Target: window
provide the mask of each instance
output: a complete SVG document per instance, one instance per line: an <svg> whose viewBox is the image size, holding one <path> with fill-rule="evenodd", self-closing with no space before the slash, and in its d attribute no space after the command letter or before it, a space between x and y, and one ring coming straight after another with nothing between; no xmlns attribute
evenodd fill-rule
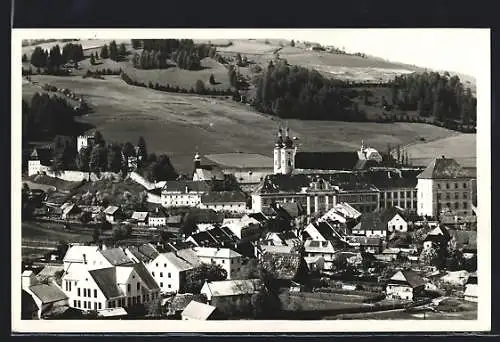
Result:
<svg viewBox="0 0 500 342"><path fill-rule="evenodd" d="M91 294L91 289L87 289L87 297L91 298L89 297L93 296Z"/></svg>
<svg viewBox="0 0 500 342"><path fill-rule="evenodd" d="M449 183L446 183L446 189L449 189L450 187Z"/></svg>
<svg viewBox="0 0 500 342"><path fill-rule="evenodd" d="M79 298L80 294L80 288L77 288L77 295Z"/></svg>
<svg viewBox="0 0 500 342"><path fill-rule="evenodd" d="M234 259L231 259L231 264L235 263L234 262Z"/></svg>
<svg viewBox="0 0 500 342"><path fill-rule="evenodd" d="M86 310L87 307L87 303L88 302L84 301L83 306Z"/></svg>
<svg viewBox="0 0 500 342"><path fill-rule="evenodd" d="M97 289L94 289L94 298L97 298Z"/></svg>
<svg viewBox="0 0 500 342"><path fill-rule="evenodd" d="M140 284L141 283L137 282L137 290L140 290Z"/></svg>
<svg viewBox="0 0 500 342"><path fill-rule="evenodd" d="M449 200L450 198L450 193L446 193L446 199Z"/></svg>
<svg viewBox="0 0 500 342"><path fill-rule="evenodd" d="M97 302L94 302L94 310L97 310Z"/></svg>
<svg viewBox="0 0 500 342"><path fill-rule="evenodd" d="M155 276L155 274L153 270L152 275L154 278Z"/></svg>
<svg viewBox="0 0 500 342"><path fill-rule="evenodd" d="M98 303L98 308L99 310L103 308L102 307L101 303Z"/></svg>
<svg viewBox="0 0 500 342"><path fill-rule="evenodd" d="M389 192L387 194L387 199L391 199L392 198L392 194L393 193Z"/></svg>
<svg viewBox="0 0 500 342"><path fill-rule="evenodd" d="M441 198L441 193L437 193L437 199L440 200Z"/></svg>
<svg viewBox="0 0 500 342"><path fill-rule="evenodd" d="M163 272L160 272L160 277L163 277Z"/></svg>
<svg viewBox="0 0 500 342"><path fill-rule="evenodd" d="M74 303L74 307L77 307L77 300L74 300L73 305Z"/></svg>
<svg viewBox="0 0 500 342"><path fill-rule="evenodd" d="M168 267L167 266L166 262L165 264L164 262L164 268Z"/></svg>
<svg viewBox="0 0 500 342"><path fill-rule="evenodd" d="M406 197L410 198L411 196L411 191L407 191L406 193Z"/></svg>
<svg viewBox="0 0 500 342"><path fill-rule="evenodd" d="M446 203L446 205L449 209L451 207L450 203L448 203L450 202Z"/></svg>
<svg viewBox="0 0 500 342"><path fill-rule="evenodd" d="M171 278L171 273L169 272L168 274L168 278Z"/></svg>
<svg viewBox="0 0 500 342"><path fill-rule="evenodd" d="M131 290L131 285L129 284L127 284L127 292L130 292Z"/></svg>
<svg viewBox="0 0 500 342"><path fill-rule="evenodd" d="M455 190L456 189L458 189L458 183L454 183Z"/></svg>
<svg viewBox="0 0 500 342"><path fill-rule="evenodd" d="M463 183L463 187L464 189L467 188L467 183Z"/></svg>
<svg viewBox="0 0 500 342"><path fill-rule="evenodd" d="M463 202L463 209L468 209L468 205L467 202Z"/></svg>
<svg viewBox="0 0 500 342"><path fill-rule="evenodd" d="M156 267L158 267L158 265L160 264L156 263Z"/></svg>
<svg viewBox="0 0 500 342"><path fill-rule="evenodd" d="M137 297L137 303L141 303L141 299L140 295L138 296Z"/></svg>
<svg viewBox="0 0 500 342"><path fill-rule="evenodd" d="M455 209L459 209L459 204L457 201L455 204Z"/></svg>
<svg viewBox="0 0 500 342"><path fill-rule="evenodd" d="M222 264L226 263L225 262L224 258L222 261Z"/></svg>
<svg viewBox="0 0 500 342"><path fill-rule="evenodd" d="M171 284L168 284L168 288L170 289L171 288Z"/></svg>
<svg viewBox="0 0 500 342"><path fill-rule="evenodd" d="M400 225L399 228L401 232L403 229L403 225Z"/></svg>
<svg viewBox="0 0 500 342"><path fill-rule="evenodd" d="M163 282L160 282L160 288L163 288Z"/></svg>
<svg viewBox="0 0 500 342"><path fill-rule="evenodd" d="M464 192L463 194L463 198L466 199L467 199L468 195L467 192Z"/></svg>
<svg viewBox="0 0 500 342"><path fill-rule="evenodd" d="M402 190L400 193L400 198L404 198L405 194L404 190L403 192Z"/></svg>
<svg viewBox="0 0 500 342"><path fill-rule="evenodd" d="M78 300L78 308L81 308L81 302L82 301Z"/></svg>
<svg viewBox="0 0 500 342"><path fill-rule="evenodd" d="M86 254L83 254L83 258L84 264L87 264Z"/></svg>
<svg viewBox="0 0 500 342"><path fill-rule="evenodd" d="M439 189L441 189L441 185L439 182L437 185L438 190Z"/></svg>

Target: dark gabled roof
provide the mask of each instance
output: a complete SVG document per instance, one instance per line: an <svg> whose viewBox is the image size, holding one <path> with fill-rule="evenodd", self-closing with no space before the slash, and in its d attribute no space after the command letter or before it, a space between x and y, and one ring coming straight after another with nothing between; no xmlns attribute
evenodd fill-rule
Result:
<svg viewBox="0 0 500 342"><path fill-rule="evenodd" d="M448 158L437 158L429 164L424 170L423 172L418 175L418 178L423 179L447 179L466 178L470 178L470 172L466 171L460 166L456 160Z"/></svg>
<svg viewBox="0 0 500 342"><path fill-rule="evenodd" d="M218 241L207 231L204 231L191 235L191 237L199 246L204 247L214 247L219 245L219 241Z"/></svg>
<svg viewBox="0 0 500 342"><path fill-rule="evenodd" d="M380 213L374 212L376 213L369 213L365 214L362 216L360 221L362 230L366 230L385 231L387 227L387 221L384 222Z"/></svg>
<svg viewBox="0 0 500 342"><path fill-rule="evenodd" d="M390 282L406 282L410 287L415 288L423 286L425 286L425 281L414 271L410 269L407 269L399 271L397 273L393 275L389 281ZM400 271L402 275L404 279L405 280L393 280L393 276L394 278Z"/></svg>
<svg viewBox="0 0 500 342"><path fill-rule="evenodd" d="M215 227L207 231L213 238L217 241L218 245L231 245L237 243L238 238L234 239L234 234L229 235L221 228L219 227Z"/></svg>
<svg viewBox="0 0 500 342"><path fill-rule="evenodd" d="M104 257L107 260L114 266L124 265L133 263L130 259L126 254L122 248L117 247L115 248L110 248L103 250L99 251Z"/></svg>
<svg viewBox="0 0 500 342"><path fill-rule="evenodd" d="M408 221L408 216L404 211L399 209L395 207L389 207L382 212L380 218L383 223L386 224L396 215L398 214L406 221Z"/></svg>
<svg viewBox="0 0 500 342"><path fill-rule="evenodd" d="M297 152L295 158L295 167L299 169L333 170L353 170L356 166L359 160L357 152Z"/></svg>
<svg viewBox="0 0 500 342"><path fill-rule="evenodd" d="M201 196L201 203L237 203L246 202L246 198L245 194L240 191L212 191Z"/></svg>
<svg viewBox="0 0 500 342"><path fill-rule="evenodd" d="M292 175L275 174L266 176L266 177L261 185L260 192L263 193L295 192L299 192L304 187L309 187L310 180L307 176L302 174Z"/></svg>
<svg viewBox="0 0 500 342"><path fill-rule="evenodd" d="M304 210L300 204L301 203L293 202L289 202L285 203L281 203L279 207L283 210L292 218L298 217L304 213Z"/></svg>
<svg viewBox="0 0 500 342"><path fill-rule="evenodd" d="M30 155L30 159L35 160L40 160L41 165L48 165L52 159L53 157L53 153L51 149L47 148L35 148Z"/></svg>
<svg viewBox="0 0 500 342"><path fill-rule="evenodd" d="M229 238L230 240L235 242L239 240L239 238L227 227L223 227L225 226L221 227L220 226L220 230L226 234Z"/></svg>
<svg viewBox="0 0 500 342"><path fill-rule="evenodd" d="M96 283L99 288L107 299L119 297L122 295L121 291L117 284L116 273L116 267L108 267L110 268L105 268L93 270L90 270L89 273L92 277Z"/></svg>
<svg viewBox="0 0 500 342"><path fill-rule="evenodd" d="M155 259L158 256L159 252L150 244L143 244L138 247L139 252L151 259Z"/></svg>
<svg viewBox="0 0 500 342"><path fill-rule="evenodd" d="M207 299L205 294L197 294L187 293L185 294L178 294L176 295L170 300L169 305L169 311L176 312L183 311L192 300L194 300L201 303L206 303Z"/></svg>
<svg viewBox="0 0 500 342"><path fill-rule="evenodd" d="M35 296L41 300L43 304L52 303L60 301L65 299L68 297L64 293L60 288L53 284L47 285L49 284L39 284L29 287L30 290Z"/></svg>
<svg viewBox="0 0 500 342"><path fill-rule="evenodd" d="M159 289L159 287L157 283L151 275L145 266L141 263L136 263L131 266L132 267L133 267L135 271L145 284L148 289L151 290Z"/></svg>
<svg viewBox="0 0 500 342"><path fill-rule="evenodd" d="M321 235L325 240L331 240L336 239L336 235L334 234L333 230L329 224L325 222L319 222L321 223L315 225L316 228Z"/></svg>
<svg viewBox="0 0 500 342"><path fill-rule="evenodd" d="M265 215L260 212L256 213L252 213L248 214L248 216L255 219L261 223L264 223L268 220Z"/></svg>
<svg viewBox="0 0 500 342"><path fill-rule="evenodd" d="M277 279L284 280L290 280L295 278L299 270L302 260L301 256L296 253L269 253L265 252L262 256L262 267L267 271L273 274Z"/></svg>
<svg viewBox="0 0 500 342"><path fill-rule="evenodd" d="M389 189L406 188L415 188L417 184L417 176L420 171L408 172L402 173L400 177L397 173L384 171L373 171L375 172L370 172L365 176L366 180L372 184L376 187L381 190Z"/></svg>
<svg viewBox="0 0 500 342"><path fill-rule="evenodd" d="M206 192L210 191L212 187L209 182L205 181L180 180L170 180L172 181L167 181L165 185L162 190L165 191L186 192L186 187L189 191L202 192Z"/></svg>

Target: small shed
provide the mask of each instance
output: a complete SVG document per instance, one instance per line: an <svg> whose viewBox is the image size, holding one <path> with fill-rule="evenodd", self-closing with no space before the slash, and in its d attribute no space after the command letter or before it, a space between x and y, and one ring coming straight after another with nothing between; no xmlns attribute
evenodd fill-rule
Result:
<svg viewBox="0 0 500 342"><path fill-rule="evenodd" d="M115 223L119 217L120 208L117 206L108 206L104 211L105 217L107 222L108 221L110 223Z"/></svg>
<svg viewBox="0 0 500 342"><path fill-rule="evenodd" d="M198 302L193 300L186 307L182 312L181 316L183 320L213 320L215 317L216 307L211 305Z"/></svg>

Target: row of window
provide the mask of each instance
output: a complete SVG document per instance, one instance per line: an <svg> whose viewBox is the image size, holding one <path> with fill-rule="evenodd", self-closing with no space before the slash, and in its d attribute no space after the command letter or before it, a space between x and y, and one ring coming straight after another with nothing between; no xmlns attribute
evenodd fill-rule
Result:
<svg viewBox="0 0 500 342"><path fill-rule="evenodd" d="M460 194L459 192L455 192L453 198L454 196L454 199L458 200L460 196ZM463 199L467 199L468 198L468 194L469 193L465 192L461 194ZM451 199L451 195L450 193L446 193L445 196L446 199ZM442 197L442 193L437 193L437 198L439 201Z"/></svg>
<svg viewBox="0 0 500 342"><path fill-rule="evenodd" d="M77 308L89 309L90 311L92 308L92 302L90 301L83 301L83 307L82 305L82 301L78 300L74 300L73 302L73 306ZM102 308L102 304L99 302L94 302L94 306L93 304L94 310L101 310Z"/></svg>
<svg viewBox="0 0 500 342"><path fill-rule="evenodd" d="M163 272L159 272L159 277L162 278L163 276ZM171 278L171 274L170 271L167 275L168 278ZM152 275L154 277L155 277L155 273L153 270Z"/></svg>
<svg viewBox="0 0 500 342"><path fill-rule="evenodd" d="M141 295L135 297L121 298L115 300L109 300L107 307L110 308L132 306L136 304L141 304ZM102 309L102 304L99 302L93 302L89 301L73 300L73 306L77 308L100 310ZM158 298L159 294L154 292L150 297L149 293L142 298L144 302L148 302L150 299L154 299Z"/></svg>
<svg viewBox="0 0 500 342"><path fill-rule="evenodd" d="M460 203L458 202L453 203L453 206L450 202L444 204L446 207L451 209L452 207L457 210L460 209ZM462 209L464 209L464 210L468 209L468 202L463 202L462 205ZM440 207L440 204L438 204L438 207Z"/></svg>
<svg viewBox="0 0 500 342"><path fill-rule="evenodd" d="M413 207L411 201L405 201L407 202L401 201L390 201L384 202L386 201L381 201L380 203L380 207L383 208L389 207L392 206L399 206L403 208L404 209L412 209L412 208L416 209L417 207L417 201L413 201Z"/></svg>
<svg viewBox="0 0 500 342"><path fill-rule="evenodd" d="M387 199L394 198L405 198L405 194L406 196L406 198L411 198L412 194L412 191L396 191L392 192L388 191L390 192L383 192L381 193L381 197L384 198L384 195ZM417 191L413 191L413 197L417 198Z"/></svg>
<svg viewBox="0 0 500 342"><path fill-rule="evenodd" d="M167 288L170 289L172 288L172 285L171 284L167 284ZM163 282L160 282L159 286L161 287L159 288L163 288Z"/></svg>
<svg viewBox="0 0 500 342"><path fill-rule="evenodd" d="M444 188L448 189L452 188L452 185L450 184L453 184L453 188L455 189L459 189L459 183L455 182L454 183L448 182L444 182L442 183L437 183L437 188L440 189ZM465 182L462 183L462 188L465 189L467 188L467 183Z"/></svg>
<svg viewBox="0 0 500 342"><path fill-rule="evenodd" d="M91 289L83 288L83 297L92 297L92 293ZM80 297L81 295L81 288L77 288L77 296ZM97 291L95 288L93 292L94 294L94 298L97 298Z"/></svg>

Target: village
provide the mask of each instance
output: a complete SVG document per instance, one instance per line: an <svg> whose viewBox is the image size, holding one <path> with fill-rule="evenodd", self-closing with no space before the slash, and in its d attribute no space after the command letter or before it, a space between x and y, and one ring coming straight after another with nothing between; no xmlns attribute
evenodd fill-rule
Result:
<svg viewBox="0 0 500 342"><path fill-rule="evenodd" d="M350 152L301 152L287 128L279 128L273 147L273 157L242 153L201 155L193 150L193 173L168 180L151 180L139 171L145 160L137 145L129 155L121 158L128 172L53 170L53 151L49 148L35 148L29 155L23 180L23 242L22 281L23 319L161 319L204 320L237 319L342 319L388 317L394 319L475 319L477 312L477 272L476 169L463 167L453 159L438 155L429 165L410 165L404 155L385 155L361 142L360 149ZM36 229L61 236L79 236L76 240L55 238L52 244L25 237L26 229ZM95 144L96 135L75 136L76 153Z"/></svg>

